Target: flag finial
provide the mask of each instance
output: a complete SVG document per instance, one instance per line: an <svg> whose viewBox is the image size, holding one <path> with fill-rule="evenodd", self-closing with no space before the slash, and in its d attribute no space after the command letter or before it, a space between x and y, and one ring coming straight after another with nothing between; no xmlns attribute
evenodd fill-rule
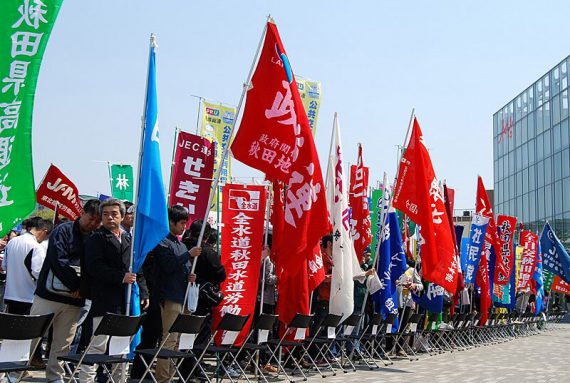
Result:
<svg viewBox="0 0 570 383"><path fill-rule="evenodd" d="M158 48L158 45L156 41L156 35L153 33L151 33L150 38L150 44L152 48Z"/></svg>

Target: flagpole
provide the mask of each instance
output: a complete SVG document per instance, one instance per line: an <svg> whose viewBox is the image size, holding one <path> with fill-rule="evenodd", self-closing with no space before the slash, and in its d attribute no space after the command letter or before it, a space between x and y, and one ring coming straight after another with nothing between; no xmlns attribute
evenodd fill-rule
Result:
<svg viewBox="0 0 570 383"><path fill-rule="evenodd" d="M334 113L333 122L333 126L331 130L331 136L330 140L329 153L327 159L327 170L325 180L325 190L329 189L328 188L329 174L329 168L328 164L330 160L331 155L332 155L334 139L335 131L335 123L337 122L338 118L338 113L336 112Z"/></svg>
<svg viewBox="0 0 570 383"><path fill-rule="evenodd" d="M264 244L264 249L266 249L268 245L269 222L270 210L272 189L269 185L268 190L267 204L266 211L265 223ZM264 297L264 293L266 280L266 259L263 259L262 276L262 286L260 296L260 315L263 314Z"/></svg>
<svg viewBox="0 0 570 383"><path fill-rule="evenodd" d="M132 273L133 268L134 250L134 242L137 217L136 211L138 202L138 196L140 188L141 177L140 177L142 161L143 161L143 149L146 126L146 113L148 94L148 81L150 69L150 65L152 54L152 48L156 48L156 36L152 32L150 36L149 57L149 64L147 70L147 79L145 89L145 96L143 106L143 113L141 119L141 135L139 147L139 157L138 161L137 184L136 192L134 194L134 200L135 212L133 220L132 235L133 240L130 248L129 273ZM127 284L126 315L130 314L131 300L132 284Z"/></svg>
<svg viewBox="0 0 570 383"><path fill-rule="evenodd" d="M113 181L111 165L109 161L107 161L108 170L110 185L111 195L113 198Z"/></svg>
<svg viewBox="0 0 570 383"><path fill-rule="evenodd" d="M177 142L180 130L178 126L176 124L175 129L174 142L172 155L169 181L169 185L167 197L167 203L170 204L170 197L172 185L173 173L173 169L175 164L174 162L176 151L177 146Z"/></svg>
<svg viewBox="0 0 570 383"><path fill-rule="evenodd" d="M267 31L267 23L272 19L269 15L265 24L250 70L248 74L246 83L243 84L243 88L238 105L237 106L236 115L232 124L229 136L231 138L233 134L246 93L249 88L255 67L258 60L260 51ZM213 191L217 189L223 165L226 161L229 151L230 144L227 144L223 151L219 169L213 183L213 187L211 188L208 203L200 232L196 246L200 247L202 242L206 226L207 219L209 215L214 194ZM191 274L193 274L195 270L197 262L197 257L192 264Z"/></svg>
<svg viewBox="0 0 570 383"><path fill-rule="evenodd" d="M198 109L196 125L196 135L199 135L199 133L200 117L202 108L201 108L204 98L200 96L195 96L193 97L198 97Z"/></svg>

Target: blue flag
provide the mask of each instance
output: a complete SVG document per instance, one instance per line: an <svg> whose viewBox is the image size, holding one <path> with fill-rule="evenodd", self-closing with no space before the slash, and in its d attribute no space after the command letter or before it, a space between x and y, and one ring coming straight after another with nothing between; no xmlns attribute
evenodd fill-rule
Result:
<svg viewBox="0 0 570 383"><path fill-rule="evenodd" d="M398 315L398 296L396 286L396 282L406 270L406 262L405 253L403 247L401 234L397 217L395 212L390 212L387 216L387 222L384 228L383 236L379 251L378 269L377 272L382 284L381 289L374 294L373 298L381 314L385 317L390 313ZM393 331L397 331L398 323L394 323L393 327Z"/></svg>
<svg viewBox="0 0 570 383"><path fill-rule="evenodd" d="M536 290L535 299L536 297L535 304L535 315L539 315L543 311L544 307L544 301L545 293L544 295L543 270L543 263L540 242L539 247L537 255L537 263L533 275L533 279L535 283L535 292Z"/></svg>
<svg viewBox="0 0 570 383"><path fill-rule="evenodd" d="M444 290L442 287L432 283L429 283L426 290L423 294L419 296L412 293L412 297L414 301L427 311L434 313L440 313L443 311L444 295Z"/></svg>
<svg viewBox="0 0 570 383"><path fill-rule="evenodd" d="M164 187L160 157L159 130L157 120L157 106L155 60L154 46L151 45L150 52L146 101L145 116L144 139L142 155L140 166L140 178L138 184L135 228L134 239L134 253L133 272L139 271L148 252L152 250L169 232L166 195Z"/></svg>
<svg viewBox="0 0 570 383"><path fill-rule="evenodd" d="M160 156L159 132L157 118L156 70L155 63L155 47L154 36L151 36L145 114L144 137L142 155L139 165L140 171L137 191L135 227L133 243L133 273L138 272L142 266L147 254L169 233L169 229L166 197L163 180ZM132 289L131 302L131 315L140 315L140 296L138 287L135 282ZM140 343L140 330L131 344L131 350Z"/></svg>
<svg viewBox="0 0 570 383"><path fill-rule="evenodd" d="M475 214L473 217L469 239L469 244L467 250L467 262L464 274L464 279L465 283L475 283L478 268L485 241L485 237L488 224L490 218Z"/></svg>
<svg viewBox="0 0 570 383"><path fill-rule="evenodd" d="M564 247L559 240L548 222L546 222L540 238L540 243L543 265L543 269L559 276L563 280L568 283L570 283L570 257Z"/></svg>

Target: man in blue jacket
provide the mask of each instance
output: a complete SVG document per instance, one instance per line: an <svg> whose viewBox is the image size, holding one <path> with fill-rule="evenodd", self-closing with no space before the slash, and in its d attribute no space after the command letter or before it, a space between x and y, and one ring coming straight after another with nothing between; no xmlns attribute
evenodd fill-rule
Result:
<svg viewBox="0 0 570 383"><path fill-rule="evenodd" d="M179 314L185 311L183 307L188 282L195 282L196 274L189 274L190 257L196 257L200 255L202 249L194 246L189 252L186 246L177 237L183 234L186 227L189 215L184 207L176 205L168 209L169 225L170 232L152 252L155 262L156 287L161 310L163 340L167 336L170 328ZM157 361L156 376L159 383L167 382L174 372L168 360L160 359ZM175 349L179 337L171 335L163 347L167 349Z"/></svg>
<svg viewBox="0 0 570 383"><path fill-rule="evenodd" d="M75 334L81 309L84 304L84 299L88 293L86 284L82 282L81 276L84 260L84 245L87 239L101 223L99 208L100 201L93 199L87 201L83 208L83 212L79 219L61 224L54 229L51 233L44 263L40 272L31 311L32 315L54 314L53 327L53 338L46 370L46 377L48 382L63 382L64 370L57 358L68 353Z"/></svg>

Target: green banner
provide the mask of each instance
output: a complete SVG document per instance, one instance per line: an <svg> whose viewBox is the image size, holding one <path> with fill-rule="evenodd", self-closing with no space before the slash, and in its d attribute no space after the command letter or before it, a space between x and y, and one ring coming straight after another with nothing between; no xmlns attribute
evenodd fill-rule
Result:
<svg viewBox="0 0 570 383"><path fill-rule="evenodd" d="M111 193L112 197L122 200L133 202L134 179L133 178L133 168L131 165L113 164L110 167L110 171Z"/></svg>
<svg viewBox="0 0 570 383"><path fill-rule="evenodd" d="M545 292L549 292L552 288L553 281L554 277L554 273L544 270L543 269L544 279L544 290Z"/></svg>
<svg viewBox="0 0 570 383"><path fill-rule="evenodd" d="M376 254L376 248L380 230L381 223L379 217L382 207L382 189L372 189L371 200L372 200L371 207L371 229L372 235L371 250L372 252L371 261L373 265L375 260Z"/></svg>
<svg viewBox="0 0 570 383"><path fill-rule="evenodd" d="M32 157L32 119L34 98L38 75L44 51L63 0L1 0L0 5L0 160L0 235L1 237L35 210L36 202Z"/></svg>

